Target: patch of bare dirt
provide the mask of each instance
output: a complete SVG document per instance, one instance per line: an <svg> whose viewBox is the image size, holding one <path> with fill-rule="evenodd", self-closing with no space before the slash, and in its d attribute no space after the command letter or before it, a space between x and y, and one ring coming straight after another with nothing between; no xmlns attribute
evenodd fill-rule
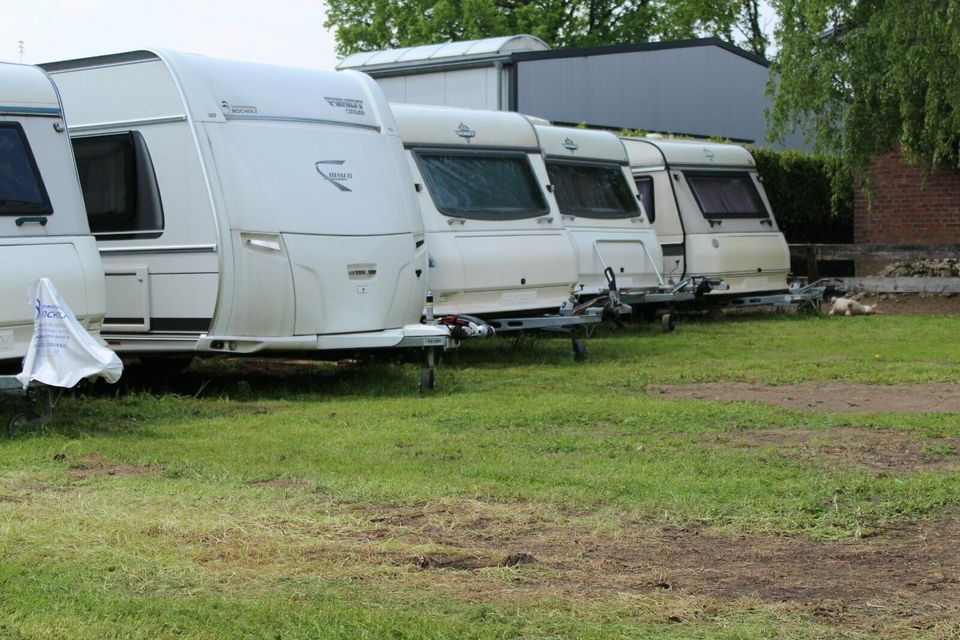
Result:
<svg viewBox="0 0 960 640"><path fill-rule="evenodd" d="M842 463L878 470L894 470L899 471L960 466L960 438L942 438L919 440L906 433L890 430L858 428L834 428L829 430L785 429L744 430L707 433L700 435L703 443L742 448L774 447L789 457L823 463Z"/></svg>
<svg viewBox="0 0 960 640"><path fill-rule="evenodd" d="M432 584L446 586L480 599L524 594L584 598L669 591L679 597L731 601L746 598L768 603L793 603L830 622L868 629L921 628L960 617L960 554L955 553L960 521L956 515L933 521L892 525L865 539L846 541L815 541L803 537L762 534L729 535L694 527L654 529L632 522L600 525L582 517L565 518L563 514L544 509L471 502L456 502L381 510L367 520L370 525L351 533L367 543L383 543L381 555L393 562L412 563L421 570L460 569L432 573ZM512 556L521 569L515 580L505 582L479 570L507 566ZM398 546L441 546L443 551L404 557Z"/></svg>
<svg viewBox="0 0 960 640"><path fill-rule="evenodd" d="M22 497L14 495L6 495L0 494L0 504L5 502L10 503L19 503L23 501Z"/></svg>
<svg viewBox="0 0 960 640"><path fill-rule="evenodd" d="M139 465L109 461L99 454L92 454L85 457L80 461L70 466L67 473L71 481L78 481L96 477L118 477L141 476L159 472L161 468L155 465Z"/></svg>
<svg viewBox="0 0 960 640"><path fill-rule="evenodd" d="M859 294L853 297L864 304L875 305L878 312L882 314L893 315L927 315L960 314L960 297L953 294L892 294Z"/></svg>
<svg viewBox="0 0 960 640"><path fill-rule="evenodd" d="M949 383L931 383L888 385L875 385L835 382L770 385L730 382L712 382L691 384L656 384L649 387L648 392L667 399L692 399L730 401L756 401L800 410L833 413L895 412L900 413L960 413L960 385Z"/></svg>

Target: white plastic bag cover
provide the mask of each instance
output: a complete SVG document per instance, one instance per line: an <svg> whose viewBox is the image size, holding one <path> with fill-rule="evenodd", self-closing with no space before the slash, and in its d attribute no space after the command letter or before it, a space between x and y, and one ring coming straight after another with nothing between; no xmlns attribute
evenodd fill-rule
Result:
<svg viewBox="0 0 960 640"><path fill-rule="evenodd" d="M114 384L121 377L123 366L118 356L111 350L97 341L77 320L49 279L44 277L30 285L30 303L35 311L34 330L30 346L24 359L23 371L16 377L25 389L34 381L57 387L71 388L84 378L99 376Z"/></svg>

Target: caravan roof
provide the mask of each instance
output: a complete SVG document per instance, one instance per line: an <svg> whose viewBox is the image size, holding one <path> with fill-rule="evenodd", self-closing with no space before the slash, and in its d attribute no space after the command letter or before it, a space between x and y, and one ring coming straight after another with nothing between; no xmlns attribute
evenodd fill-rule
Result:
<svg viewBox="0 0 960 640"><path fill-rule="evenodd" d="M483 39L445 43L358 53L349 56L336 65L339 70L364 67L403 66L429 61L433 63L445 61L494 57L516 51L542 51L550 48L540 39L530 35L521 34Z"/></svg>
<svg viewBox="0 0 960 640"><path fill-rule="evenodd" d="M41 70L31 66L11 64L3 64L2 69L4 81L0 85L0 113L6 114L59 116L61 111L58 97L53 85Z"/></svg>
<svg viewBox="0 0 960 640"><path fill-rule="evenodd" d="M395 115L403 142L406 146L449 145L463 146L466 142L472 147L488 147L507 148L539 153L539 144L533 125L524 117L518 113L417 105L392 104L391 108Z"/></svg>
<svg viewBox="0 0 960 640"><path fill-rule="evenodd" d="M544 155L549 157L570 158L575 157L579 160L601 160L605 162L610 162L614 161L624 165L628 164L628 158L623 143L614 135L607 131L580 129L576 130L576 141L570 140L571 132L569 128L540 125L535 120L536 129Z"/></svg>
<svg viewBox="0 0 960 640"><path fill-rule="evenodd" d="M685 165L754 168L755 163L748 150L739 145L719 143L702 140L678 140L650 136L646 137L625 138L625 140L643 143L629 146L630 162L633 166L661 165L665 162L670 165Z"/></svg>
<svg viewBox="0 0 960 640"><path fill-rule="evenodd" d="M182 100L186 103L191 119L197 122L223 122L227 119L277 119L359 126L377 129L383 126L392 133L392 117L371 94L372 81L356 72L337 73L212 58L159 49L145 50L45 64L44 69L53 74L76 69L106 68L155 59L162 60L183 88ZM159 76L151 78L138 77L136 107L140 118L183 117L181 97L169 78ZM115 107L123 113L105 113L110 107L101 100L83 99L80 88L74 87L70 116L70 128L131 117L131 100L118 101ZM324 73L323 82L316 81L319 73ZM65 76L60 76L57 82L64 82Z"/></svg>

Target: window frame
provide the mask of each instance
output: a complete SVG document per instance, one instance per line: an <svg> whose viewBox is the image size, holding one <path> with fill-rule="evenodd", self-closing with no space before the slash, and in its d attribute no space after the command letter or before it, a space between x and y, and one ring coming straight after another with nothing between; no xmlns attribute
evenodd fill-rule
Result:
<svg viewBox="0 0 960 640"><path fill-rule="evenodd" d="M140 222L141 216L146 217L140 210L141 205L151 206L150 216L154 222L160 223L149 228L141 228L137 226L127 229L106 231L95 229L103 223L94 224L87 209L87 215L92 233L98 241L114 241L144 239L155 239L161 237L165 230L166 219L162 199L162 194L151 155L142 134L139 130L132 129L125 131L116 131L86 135L81 134L71 138L71 142L74 146L74 155L78 156L75 144L85 141L124 137L129 138L133 165L131 175L127 180L127 188L133 187L132 221ZM143 186L150 193L142 193Z"/></svg>
<svg viewBox="0 0 960 640"><path fill-rule="evenodd" d="M683 169L682 173L703 217L708 220L740 219L741 220L760 220L771 219L771 214L764 201L750 171L724 170L689 170ZM748 182L751 188L751 193L762 214L746 212L706 213L694 183L689 177L742 177Z"/></svg>
<svg viewBox="0 0 960 640"><path fill-rule="evenodd" d="M612 169L621 179L629 199L635 207L631 210L624 210L622 215L601 215L591 214L589 209L564 209L558 196L558 186L551 175L550 179L561 215L567 215L595 220L627 220L643 216L643 212L636 193L631 189L631 184L623 172L624 166L615 162L607 162L596 160L575 159L568 158L546 157L545 162L549 174L550 164L601 169Z"/></svg>
<svg viewBox="0 0 960 640"><path fill-rule="evenodd" d="M31 205L25 208L23 204L4 205L0 202L0 216L29 216L34 215L51 216L54 211L45 183L25 131L21 123L17 121L0 121L0 128L11 129L17 132L29 167L36 181L42 202L35 206Z"/></svg>
<svg viewBox="0 0 960 640"><path fill-rule="evenodd" d="M643 204L643 208L649 223L652 224L656 221L656 206L655 183L652 175L632 175L634 185L637 189L638 200ZM639 190L637 182L642 180L650 184L650 207L647 206Z"/></svg>
<svg viewBox="0 0 960 640"><path fill-rule="evenodd" d="M550 214L550 205L527 151L508 149L476 149L466 150L458 148L432 147L421 147L412 150L417 166L426 184L428 192L437 211L448 217L498 222L532 219ZM467 211L446 208L439 203L436 195L437 184L425 163L424 156L458 156L468 158L479 157L521 159L542 206L537 209L528 209L505 214L501 211L490 209L478 209Z"/></svg>

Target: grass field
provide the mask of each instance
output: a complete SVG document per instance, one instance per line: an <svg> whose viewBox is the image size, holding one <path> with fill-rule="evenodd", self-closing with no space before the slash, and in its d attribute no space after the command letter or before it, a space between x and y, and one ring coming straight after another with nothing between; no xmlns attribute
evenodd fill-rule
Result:
<svg viewBox="0 0 960 640"><path fill-rule="evenodd" d="M438 368L438 390L422 397L416 390L417 367L393 363L234 366L217 362L175 379L143 381L131 370L126 393L110 390L63 400L53 424L0 439L0 638L664 638L957 637L960 633L960 566L952 548L960 529L960 415L953 413L877 413L800 410L753 402L670 399L670 385L704 383L914 385L917 390L960 380L960 320L954 317L819 318L772 315L682 324L674 335L636 327L592 337L588 362L573 363L566 340L476 342L445 358Z"/></svg>

